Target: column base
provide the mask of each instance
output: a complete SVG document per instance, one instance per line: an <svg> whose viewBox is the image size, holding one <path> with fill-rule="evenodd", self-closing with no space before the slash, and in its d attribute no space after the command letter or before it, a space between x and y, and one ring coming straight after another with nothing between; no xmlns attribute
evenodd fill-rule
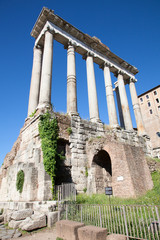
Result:
<svg viewBox="0 0 160 240"><path fill-rule="evenodd" d="M113 124L109 126L111 126L111 128L116 129L121 129L121 127L117 124Z"/></svg>
<svg viewBox="0 0 160 240"><path fill-rule="evenodd" d="M102 123L100 119L98 118L91 118L90 121L93 122L98 123Z"/></svg>
<svg viewBox="0 0 160 240"><path fill-rule="evenodd" d="M42 109L43 108L52 109L52 104L50 103L39 103L36 109Z"/></svg>
<svg viewBox="0 0 160 240"><path fill-rule="evenodd" d="M67 114L70 116L79 116L79 113L77 112L68 112Z"/></svg>

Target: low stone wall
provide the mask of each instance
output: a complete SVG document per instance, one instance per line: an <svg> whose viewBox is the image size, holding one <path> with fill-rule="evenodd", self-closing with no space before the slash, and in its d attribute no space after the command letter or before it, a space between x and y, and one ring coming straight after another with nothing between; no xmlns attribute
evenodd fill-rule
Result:
<svg viewBox="0 0 160 240"><path fill-rule="evenodd" d="M33 210L34 211L38 211L42 213L51 212L56 211L57 201L40 201L28 202L22 201L24 202L1 202L0 200L0 209L2 209L10 211L16 211L21 210L28 209L28 208Z"/></svg>

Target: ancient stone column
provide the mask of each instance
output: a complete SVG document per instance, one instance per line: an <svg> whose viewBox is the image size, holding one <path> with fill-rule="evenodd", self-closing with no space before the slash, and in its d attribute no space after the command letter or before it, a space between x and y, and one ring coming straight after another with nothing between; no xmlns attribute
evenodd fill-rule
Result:
<svg viewBox="0 0 160 240"><path fill-rule="evenodd" d="M42 57L42 48L39 46L35 46L33 52L33 62L32 73L30 89L29 101L28 108L28 116L30 116L36 109L38 105L39 101L39 97L40 83L41 75Z"/></svg>
<svg viewBox="0 0 160 240"><path fill-rule="evenodd" d="M42 67L41 85L40 90L40 95L38 108L49 107L51 106L51 89L52 75L52 71L53 53L53 33L51 33L48 29L45 33L44 48L43 58Z"/></svg>
<svg viewBox="0 0 160 240"><path fill-rule="evenodd" d="M118 87L118 83L116 81L115 85L115 89L117 102L118 109L119 115L120 124L121 128L125 128L124 120L123 117L122 108L120 100L119 91Z"/></svg>
<svg viewBox="0 0 160 240"><path fill-rule="evenodd" d="M88 93L89 107L90 119L92 122L96 122L99 121L99 112L98 107L97 94L96 87L95 76L94 69L93 56L92 56L89 54L87 54L86 60L87 76Z"/></svg>
<svg viewBox="0 0 160 240"><path fill-rule="evenodd" d="M75 51L74 46L73 46L69 43L67 51L67 113L73 115L77 115L77 98L76 81L76 75L75 58Z"/></svg>
<svg viewBox="0 0 160 240"><path fill-rule="evenodd" d="M122 110L124 122L125 128L127 130L131 130L133 129L132 122L130 114L129 106L126 92L125 88L124 81L122 73L119 73L118 76L118 83L119 93L120 99Z"/></svg>
<svg viewBox="0 0 160 240"><path fill-rule="evenodd" d="M112 84L110 73L110 70L108 65L104 64L104 74L105 86L106 94L107 104L108 110L109 122L112 127L118 127L118 122L116 110L114 98Z"/></svg>
<svg viewBox="0 0 160 240"><path fill-rule="evenodd" d="M141 112L138 100L135 84L135 80L134 79L130 79L130 81L129 85L130 91L132 102L134 112L137 126L139 136L140 135L146 135L146 133L143 121Z"/></svg>

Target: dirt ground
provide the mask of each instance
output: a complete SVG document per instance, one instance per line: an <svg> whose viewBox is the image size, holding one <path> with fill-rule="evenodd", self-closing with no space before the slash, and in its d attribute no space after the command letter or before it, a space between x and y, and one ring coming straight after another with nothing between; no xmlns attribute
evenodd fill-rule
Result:
<svg viewBox="0 0 160 240"><path fill-rule="evenodd" d="M50 229L45 229L36 233L27 234L18 238L12 238L12 240L56 240L56 228L54 227Z"/></svg>

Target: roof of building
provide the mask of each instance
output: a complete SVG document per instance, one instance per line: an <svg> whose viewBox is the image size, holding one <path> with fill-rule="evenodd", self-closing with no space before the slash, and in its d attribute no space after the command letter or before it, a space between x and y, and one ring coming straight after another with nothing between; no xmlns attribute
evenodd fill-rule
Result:
<svg viewBox="0 0 160 240"><path fill-rule="evenodd" d="M146 95L146 94L151 92L160 87L160 85L157 86L139 95L138 94L138 98L144 95Z"/></svg>

